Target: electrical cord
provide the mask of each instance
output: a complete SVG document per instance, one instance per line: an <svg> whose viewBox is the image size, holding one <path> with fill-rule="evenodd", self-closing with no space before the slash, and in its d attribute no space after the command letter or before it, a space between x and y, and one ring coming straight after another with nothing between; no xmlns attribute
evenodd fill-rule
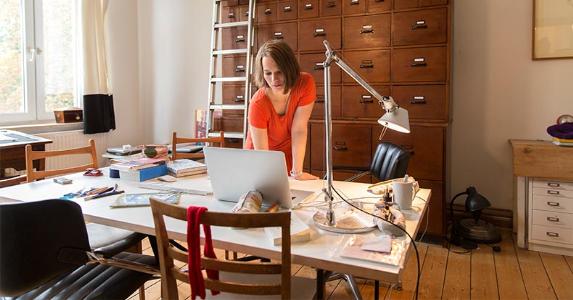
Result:
<svg viewBox="0 0 573 300"><path fill-rule="evenodd" d="M418 295L420 276L421 275L420 266L419 253L416 245L416 241L412 237L406 230L397 225L369 212L368 212L361 208L355 205L341 195L333 185L332 189L343 201L352 207L368 215L372 216L390 224L394 226L406 234L410 239L414 248L416 256L417 266L417 275L415 291L415 299L418 300Z"/></svg>

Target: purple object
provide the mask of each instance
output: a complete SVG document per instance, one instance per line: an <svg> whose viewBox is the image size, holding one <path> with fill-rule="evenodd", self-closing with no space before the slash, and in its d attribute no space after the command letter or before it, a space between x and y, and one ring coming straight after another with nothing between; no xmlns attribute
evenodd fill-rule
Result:
<svg viewBox="0 0 573 300"><path fill-rule="evenodd" d="M550 126L547 129L548 134L552 136L553 137L561 139L573 139L573 123L561 123L563 124L558 124Z"/></svg>

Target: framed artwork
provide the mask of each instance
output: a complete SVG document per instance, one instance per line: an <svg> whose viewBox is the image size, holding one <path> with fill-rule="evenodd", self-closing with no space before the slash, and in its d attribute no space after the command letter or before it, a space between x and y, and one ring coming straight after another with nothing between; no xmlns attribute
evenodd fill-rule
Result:
<svg viewBox="0 0 573 300"><path fill-rule="evenodd" d="M533 38L532 57L534 60L563 58L573 58L573 0L533 0Z"/></svg>

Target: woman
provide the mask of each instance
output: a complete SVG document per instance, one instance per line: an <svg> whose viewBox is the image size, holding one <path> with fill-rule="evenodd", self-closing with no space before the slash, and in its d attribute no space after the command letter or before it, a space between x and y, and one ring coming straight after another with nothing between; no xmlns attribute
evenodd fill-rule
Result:
<svg viewBox="0 0 573 300"><path fill-rule="evenodd" d="M257 54L255 63L254 78L255 82L259 88L250 101L248 118L249 122L249 129L245 149L284 151L288 170L290 170L290 175L298 180L310 180L317 179L317 177L303 171L303 166L308 132L307 127L316 97L316 89L314 81L311 75L301 71L293 50L283 41L269 41L262 45Z"/></svg>

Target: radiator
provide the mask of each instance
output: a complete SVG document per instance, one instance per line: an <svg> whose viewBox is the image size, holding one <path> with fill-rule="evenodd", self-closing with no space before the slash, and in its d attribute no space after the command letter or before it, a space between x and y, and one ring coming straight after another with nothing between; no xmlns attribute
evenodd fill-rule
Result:
<svg viewBox="0 0 573 300"><path fill-rule="evenodd" d="M105 133L85 135L82 130L77 130L73 131L41 133L35 135L37 135L52 140L52 143L46 145L46 150L61 150L89 146L89 139L95 139L96 147L98 154L98 162L101 162L101 155L109 146L109 133ZM90 163L91 158L89 154L81 154L77 155L68 155L61 157L55 157L46 159L46 170L65 168Z"/></svg>

